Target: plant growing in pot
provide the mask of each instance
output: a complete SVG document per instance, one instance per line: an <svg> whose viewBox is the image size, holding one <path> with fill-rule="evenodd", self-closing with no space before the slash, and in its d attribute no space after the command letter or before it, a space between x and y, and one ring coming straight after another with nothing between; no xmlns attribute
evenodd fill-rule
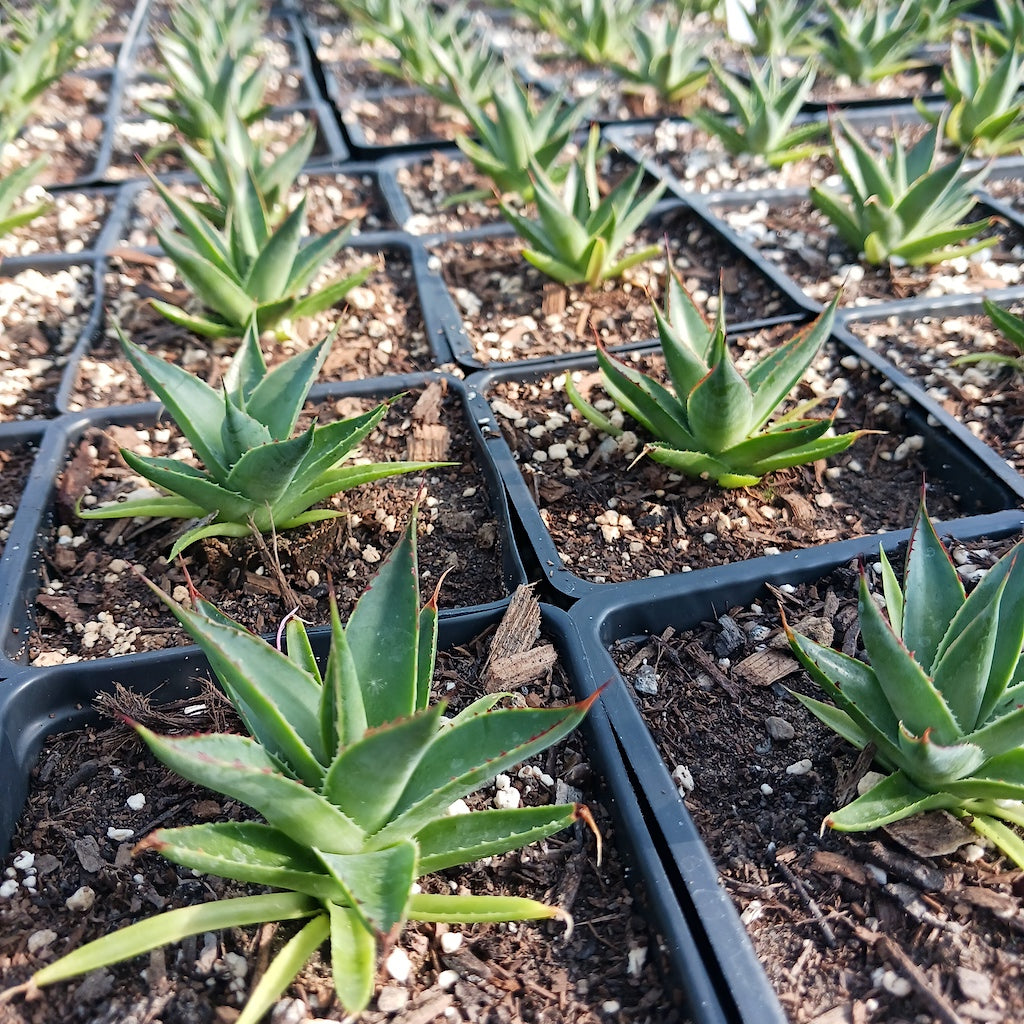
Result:
<svg viewBox="0 0 1024 1024"><path fill-rule="evenodd" d="M45 213L52 205L46 199L19 205L19 201L43 166L45 161L42 157L1 177L0 178L0 237L28 223Z"/></svg>
<svg viewBox="0 0 1024 1024"><path fill-rule="evenodd" d="M376 426L387 412L387 402L362 415L321 426L314 424L297 436L292 436L300 413L329 348L331 337L305 352L299 353L268 372L259 348L257 327L252 319L219 392L181 368L153 356L122 338L126 356L171 414L206 467L203 471L175 459L140 456L122 448L123 460L142 477L169 493L144 495L92 509L79 508L78 514L87 520L159 515L200 521L175 540L169 559L200 539L211 537L241 537L318 522L344 514L338 510L313 508L320 500L363 483L402 473L420 472L440 465L429 461L338 466Z"/></svg>
<svg viewBox="0 0 1024 1024"><path fill-rule="evenodd" d="M861 750L872 745L875 759L889 774L867 786L857 799L829 815L824 824L841 831L868 831L932 809L951 810L1024 869L1024 838L1010 826L1024 826L1024 653L1024 542L1020 542L994 565L968 597L950 556L939 540L921 497L901 584L882 548L880 554L886 619L871 593L862 566L858 602L860 628L869 664L820 644L786 627L790 646L805 669L835 703L828 704L800 694L794 694L817 718Z"/></svg>
<svg viewBox="0 0 1024 1024"><path fill-rule="evenodd" d="M436 643L436 601L420 607L416 568L414 512L410 525L343 627L333 609L330 654L321 673L301 621L292 617L287 626L288 654L252 635L196 595L192 612L164 598L187 631L200 643L252 738L223 734L179 738L161 737L140 725L136 729L155 755L177 773L246 804L267 822L211 824L159 830L139 844L187 867L282 890L168 912L97 940L35 973L29 982L3 993L5 1000L28 988L50 984L206 930L267 921L304 920L304 926L282 949L249 997L239 1022L257 1022L319 946L329 939L335 990L346 1010L358 1014L371 998L380 948L387 949L408 920L455 922L515 921L559 916L559 909L528 898L419 893L415 879L426 873L511 850L554 833L590 814L579 804L500 808L452 816L447 809L498 771L550 746L580 723L595 698L561 708L495 709L505 694L488 694L447 722L444 703L428 704Z"/></svg>

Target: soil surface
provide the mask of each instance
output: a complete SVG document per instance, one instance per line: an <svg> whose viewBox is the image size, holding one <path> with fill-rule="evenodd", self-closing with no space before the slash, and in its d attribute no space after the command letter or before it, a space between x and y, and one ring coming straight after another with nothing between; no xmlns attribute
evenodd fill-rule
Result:
<svg viewBox="0 0 1024 1024"><path fill-rule="evenodd" d="M696 569L867 534L909 528L928 455L922 435L913 434L898 400L876 375L865 370L858 360L827 346L793 400L828 395L817 415L826 415L841 392L836 432L864 428L888 432L863 437L844 453L822 462L773 473L757 487L727 490L710 483L684 478L647 459L636 460L648 436L629 420L620 443L601 439L568 403L561 380L552 373L529 383L498 380L487 395L555 546L570 573L596 583L615 582ZM962 479L948 480L933 468L928 475L933 513L941 518L964 514L957 495L970 499ZM603 401L597 372L573 374L578 387L593 402ZM661 356L629 356L629 362L660 381L665 378ZM739 339L750 353L768 345L770 331ZM792 327L773 332L778 341L792 333Z"/></svg>
<svg viewBox="0 0 1024 1024"><path fill-rule="evenodd" d="M1024 471L1024 390L1021 386L1022 361L1019 370L989 362L951 365L954 359L977 353L989 353L1021 359L1021 353L996 330L987 316L933 315L914 319L858 322L850 325L852 332L882 354L901 370L916 379L940 405L1019 471ZM1006 306L1020 316L1024 308L1019 302Z"/></svg>
<svg viewBox="0 0 1024 1024"><path fill-rule="evenodd" d="M44 201L50 205L40 216L0 238L0 257L26 257L44 253L62 252L76 254L93 248L113 204L113 194L93 191L81 192L62 192L50 197L41 186L34 186L23 195L20 205Z"/></svg>
<svg viewBox="0 0 1024 1024"><path fill-rule="evenodd" d="M443 244L431 248L432 264L438 266L463 317L463 325L472 347L468 355L482 365L593 350L595 335L608 347L650 341L657 333L651 301L660 302L667 268L663 254L630 269L622 277L590 290L583 286L563 286L542 274L521 256L523 244L518 238L495 237ZM632 249L647 245L668 244L673 267L697 302L713 311L717 306L719 282L723 285L729 322L736 325L793 312L791 304L747 261L736 257L723 240L688 211L680 207L654 219L638 233Z"/></svg>
<svg viewBox="0 0 1024 1024"><path fill-rule="evenodd" d="M981 1021L1006 1024L1024 1019L1024 872L975 842L976 834L946 815L889 826L888 830L864 834L818 833L823 817L851 799L868 764L858 762L857 752L801 708L786 687L820 698L822 693L798 668L780 631L779 601L794 629L860 657L855 566L848 566L813 585L770 589L759 602L689 630L616 645L612 653L629 683L656 684L657 693L635 697L669 767L689 790L684 797L792 1024L948 1024ZM1009 544L955 551L970 574L989 565ZM944 855L931 857L922 842L953 838ZM871 570L873 589L880 591L878 576Z"/></svg>
<svg viewBox="0 0 1024 1024"><path fill-rule="evenodd" d="M815 209L811 202L761 199L752 206L717 207L715 212L798 285L811 300L824 304L842 287L842 304L855 306L920 297L930 297L986 291L1017 285L1024 281L1024 230L1001 221L979 231L977 236L992 238L992 246L968 258L960 257L930 266L869 265L843 243L825 216ZM980 205L971 212L969 221L982 221L989 213Z"/></svg>
<svg viewBox="0 0 1024 1024"><path fill-rule="evenodd" d="M423 91L389 91L352 95L340 112L343 121L348 128L354 145L370 147L382 147L431 144L438 141L451 142L456 135L470 132L470 124L462 113Z"/></svg>
<svg viewBox="0 0 1024 1024"><path fill-rule="evenodd" d="M0 451L0 556L6 542L29 475L32 468L37 449L36 443L22 442L20 443L7 443Z"/></svg>
<svg viewBox="0 0 1024 1024"><path fill-rule="evenodd" d="M568 941L561 923L478 926L408 925L397 945L411 961L407 985L382 970L365 1024L421 1024L436 1020L499 1024L527 1021L592 1024L611 1019L632 1024L681 1024L677 993L662 982L657 970L657 941L631 897L610 819L580 735L576 734L509 776L529 805L582 798L591 809L604 838L604 859L597 866L592 835L578 826L526 849L421 880L426 889L494 891L550 900L571 911L576 927ZM153 828L245 817L245 807L169 775L123 725L70 733L48 741L33 775L31 794L5 865L18 888L0 903L0 988L22 980L35 968L82 943L159 910L260 890L212 877L196 877L148 852L132 858L132 844ZM180 946L49 989L36 1000L0 1006L2 1024L49 1024L58 1019L93 1024L159 1019L167 1024L227 1024L292 927L233 929L183 942ZM210 689L198 698L157 709L123 696L114 705L161 732L224 730L233 726L222 697ZM274 1020L342 1020L344 1015L334 999L328 968L317 954L275 1009ZM439 656L435 687L455 711L483 692L479 679L490 643L482 639ZM548 707L572 697L558 665L551 676L522 687L519 699ZM86 885L97 897L89 910L70 910L64 901ZM488 805L495 794L493 783L468 800L474 808ZM141 794L146 803L136 811L126 806L127 798Z"/></svg>
<svg viewBox="0 0 1024 1024"><path fill-rule="evenodd" d="M59 482L53 524L42 532L44 564L35 625L28 640L27 659L38 666L187 643L172 617L136 576L139 571L182 600L186 594L185 566L202 595L256 632L274 631L281 619L297 606L305 620L323 625L328 619L328 583L332 580L343 611L353 605L380 559L397 540L424 479L427 493L421 504L419 551L424 600L432 593L443 571L453 567L439 596L442 609L487 603L505 596L501 554L507 528L495 519L459 397L438 383L410 391L394 405L380 427L360 447L361 456L373 462L406 460L450 461L455 464L420 474L391 477L335 496L327 505L347 512L346 516L268 538L262 552L254 540L204 540L186 551L183 563L168 565L165 555L185 524L179 520L79 520L74 512L76 502L88 492L85 504L109 502L146 483L129 473L119 455L120 445L159 456L182 446L171 425L91 429L75 447ZM321 424L371 408L371 400L340 399L316 409Z"/></svg>

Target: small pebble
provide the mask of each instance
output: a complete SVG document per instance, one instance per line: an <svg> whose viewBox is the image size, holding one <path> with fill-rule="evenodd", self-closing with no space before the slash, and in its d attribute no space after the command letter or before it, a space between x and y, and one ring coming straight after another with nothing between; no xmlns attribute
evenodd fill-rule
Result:
<svg viewBox="0 0 1024 1024"><path fill-rule="evenodd" d="M119 842L127 840L133 837L135 833L133 829L109 827L107 830L107 838Z"/></svg>
<svg viewBox="0 0 1024 1024"><path fill-rule="evenodd" d="M9 898L15 894L19 888L19 883L13 879L8 879L1 883L0 884L0 898Z"/></svg>
<svg viewBox="0 0 1024 1024"><path fill-rule="evenodd" d="M792 740L795 735L795 728L789 721L777 716L770 716L765 719L765 724L766 730L771 739L778 742L786 742Z"/></svg>
<svg viewBox="0 0 1024 1024"><path fill-rule="evenodd" d="M650 664L644 663L638 669L634 678L634 687L637 692L647 695L655 695L658 691L658 677L656 672Z"/></svg>
<svg viewBox="0 0 1024 1024"><path fill-rule="evenodd" d="M806 758L793 763L786 767L786 773L793 776L800 776L808 774L812 769L812 762Z"/></svg>
<svg viewBox="0 0 1024 1024"><path fill-rule="evenodd" d="M32 933L28 938L27 942L27 946L29 953L34 954L53 943L58 938L57 933L49 929L42 929Z"/></svg>
<svg viewBox="0 0 1024 1024"><path fill-rule="evenodd" d="M95 892L90 886L82 886L64 901L67 909L76 912L86 912L91 909L95 901Z"/></svg>
<svg viewBox="0 0 1024 1024"><path fill-rule="evenodd" d="M23 851L16 856L12 862L14 868L20 871L26 871L32 868L35 861L35 857L33 853L27 851Z"/></svg>
<svg viewBox="0 0 1024 1024"><path fill-rule="evenodd" d="M456 983L459 979L459 973L454 970L448 969L441 972L437 977L437 985L444 991L448 991L453 988Z"/></svg>
<svg viewBox="0 0 1024 1024"><path fill-rule="evenodd" d="M146 799L144 795L139 792L128 797L126 801L128 808L134 811L139 811L146 805Z"/></svg>
<svg viewBox="0 0 1024 1024"><path fill-rule="evenodd" d="M377 1000L377 1010L384 1013L394 1013L403 1009L407 1004L409 997L408 991L399 985L387 985L382 988Z"/></svg>
<svg viewBox="0 0 1024 1024"><path fill-rule="evenodd" d="M440 943L442 951L446 954L451 954L461 947L463 943L463 937L461 933L457 932L446 932L440 936Z"/></svg>
<svg viewBox="0 0 1024 1024"><path fill-rule="evenodd" d="M411 974L411 964L407 954L401 947L396 947L390 954L385 962L385 967L388 974L402 985L408 980Z"/></svg>

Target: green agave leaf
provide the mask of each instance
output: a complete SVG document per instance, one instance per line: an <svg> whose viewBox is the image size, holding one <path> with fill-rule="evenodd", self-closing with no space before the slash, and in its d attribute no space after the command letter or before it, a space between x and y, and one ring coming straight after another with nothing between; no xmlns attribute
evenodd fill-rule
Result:
<svg viewBox="0 0 1024 1024"><path fill-rule="evenodd" d="M538 807L486 810L435 819L418 832L415 837L419 847L419 870L421 875L468 863L524 847L570 826L578 817L577 805L555 805Z"/></svg>
<svg viewBox="0 0 1024 1024"><path fill-rule="evenodd" d="M968 777L950 781L942 787L945 791L964 799L1007 800L1024 801L1024 747L1016 747L988 760Z"/></svg>
<svg viewBox="0 0 1024 1024"><path fill-rule="evenodd" d="M900 767L911 781L929 791L946 788L946 782L971 775L986 759L985 752L976 744L964 742L947 745L932 742L927 733L921 737L916 737L901 728L899 741L901 752Z"/></svg>
<svg viewBox="0 0 1024 1024"><path fill-rule="evenodd" d="M339 1000L349 1013L358 1014L367 1006L373 994L376 971L376 940L374 934L368 929L354 910L331 903L327 905L330 917L330 932L332 959L332 977Z"/></svg>
<svg viewBox="0 0 1024 1024"><path fill-rule="evenodd" d="M354 228L354 224L350 223L332 230L309 241L301 247L292 264L287 293L296 296L308 287L322 266L340 251L349 239Z"/></svg>
<svg viewBox="0 0 1024 1024"><path fill-rule="evenodd" d="M296 487L303 489L315 481L325 472L333 468L376 428L388 410L391 402L385 402L360 415L317 427L313 435L313 445L296 479Z"/></svg>
<svg viewBox="0 0 1024 1024"><path fill-rule="evenodd" d="M340 809L367 833L372 834L388 821L392 809L401 795L438 730L445 705L439 703L408 718L397 720L366 731L363 736L341 749L326 774L321 791L324 797Z"/></svg>
<svg viewBox="0 0 1024 1024"><path fill-rule="evenodd" d="M194 204L184 199L178 199L156 178L147 170L151 182L171 212L179 228L194 248L194 254L197 258L205 261L227 276L232 276L233 272L230 256L222 238L210 222L199 214ZM165 231L157 231L162 245L165 237L173 237Z"/></svg>
<svg viewBox="0 0 1024 1024"><path fill-rule="evenodd" d="M291 439L271 442L247 450L232 468L225 483L226 488L243 495L255 505L270 506L271 510L275 509L278 502L295 484L295 478L303 461L312 449L315 426L311 425L305 432Z"/></svg>
<svg viewBox="0 0 1024 1024"><path fill-rule="evenodd" d="M851 803L829 815L824 823L838 831L868 831L929 810L948 809L958 806L956 798L944 793L929 793L913 784L903 772L894 772Z"/></svg>
<svg viewBox="0 0 1024 1024"><path fill-rule="evenodd" d="M806 464L820 459L824 459L847 450L857 439L865 434L876 433L869 430L861 430L834 437L825 437L797 446L777 455L763 458L751 468L763 475L787 467Z"/></svg>
<svg viewBox="0 0 1024 1024"><path fill-rule="evenodd" d="M978 833L991 841L995 846L1001 850L1020 868L1024 868L1024 842L1019 833L1006 825L993 816L976 813L971 818L971 827Z"/></svg>
<svg viewBox="0 0 1024 1024"><path fill-rule="evenodd" d="M544 274L554 280L567 285L584 282L585 276L576 264L570 264L536 249L522 249L522 256Z"/></svg>
<svg viewBox="0 0 1024 1024"><path fill-rule="evenodd" d="M877 679L893 712L910 734L918 736L932 734L935 742L946 745L957 742L961 733L948 707L917 660L891 628L875 604L868 589L866 578L862 573L858 606L862 637ZM906 631L911 609L908 603L905 608L904 627Z"/></svg>
<svg viewBox="0 0 1024 1024"><path fill-rule="evenodd" d="M174 324L192 332L205 337L220 338L229 338L238 337L240 332L238 326L233 323L229 324L219 318L191 315L178 307L164 301L155 299L149 299L150 305L163 316Z"/></svg>
<svg viewBox="0 0 1024 1024"><path fill-rule="evenodd" d="M116 518L149 517L190 518L204 515L205 509L174 495L141 498L120 502L115 502L92 509L83 509L80 504L76 505L76 514L83 519L111 519Z"/></svg>
<svg viewBox="0 0 1024 1024"><path fill-rule="evenodd" d="M254 822L217 822L154 831L136 846L136 852L151 850L175 863L207 874L301 893L319 900L340 900L345 895L335 881L325 873L322 863L306 848L294 842L275 828Z"/></svg>
<svg viewBox="0 0 1024 1024"><path fill-rule="evenodd" d="M328 337L313 347L297 354L261 376L247 392L246 410L251 417L265 424L272 438L281 439L290 437L295 427L309 391L318 376L337 332L336 326Z"/></svg>
<svg viewBox="0 0 1024 1024"><path fill-rule="evenodd" d="M990 717L986 724L965 736L965 740L975 743L983 749L988 757L994 757L1019 746L1024 746L1024 701L1014 705L997 717Z"/></svg>
<svg viewBox="0 0 1024 1024"><path fill-rule="evenodd" d="M653 244L614 261L605 271L601 280L607 280L619 278L628 269L634 266L647 261L658 255L660 246Z"/></svg>
<svg viewBox="0 0 1024 1024"><path fill-rule="evenodd" d="M335 280L295 303L290 310L290 319L297 320L311 316L333 307L342 301L348 293L361 284L370 276L374 268L367 266L346 277Z"/></svg>
<svg viewBox="0 0 1024 1024"><path fill-rule="evenodd" d="M157 758L184 778L241 801L258 812L272 825L301 844L344 853L358 851L364 837L361 829L313 790L280 772L280 767L260 745L245 737L223 734L177 738L158 736L137 723L135 729Z"/></svg>
<svg viewBox="0 0 1024 1024"><path fill-rule="evenodd" d="M287 942L270 963L258 982L249 995L241 1014L236 1019L236 1024L258 1024L266 1015L330 933L330 920L327 913L319 913Z"/></svg>
<svg viewBox="0 0 1024 1024"><path fill-rule="evenodd" d="M802 704L821 722L852 745L863 750L872 739L872 735L861 730L851 716L834 705L811 698L796 691L790 690L790 694Z"/></svg>
<svg viewBox="0 0 1024 1024"><path fill-rule="evenodd" d="M598 430L611 437L619 437L624 432L617 427L591 404L582 397L572 380L572 372L566 372L564 390L569 401L584 418L588 422Z"/></svg>
<svg viewBox="0 0 1024 1024"><path fill-rule="evenodd" d="M902 636L903 630L904 597L902 588L882 545L879 545L879 557L884 598L887 612L891 626L896 634Z"/></svg>
<svg viewBox="0 0 1024 1024"><path fill-rule="evenodd" d="M964 588L946 550L941 544L929 517L922 494L912 531L905 568L903 589L905 601L902 628L902 639L917 661L927 671L931 671L944 636L965 599Z"/></svg>
<svg viewBox="0 0 1024 1024"><path fill-rule="evenodd" d="M403 840L390 846L370 852L343 854L314 849L327 869L349 895L351 907L367 926L377 932L386 933L406 919L409 900L414 882L417 876L417 848L414 842Z"/></svg>
<svg viewBox="0 0 1024 1024"><path fill-rule="evenodd" d="M139 456L124 448L120 454L127 465L149 481L199 507L204 513L215 512L223 518L243 522L254 506L251 500L211 480L207 474L178 460L168 458ZM123 502L110 507L123 509L128 503Z"/></svg>
<svg viewBox="0 0 1024 1024"><path fill-rule="evenodd" d="M855 252L861 252L864 241L858 220L853 216L849 205L843 197L823 186L812 186L809 192L809 196L813 204L835 227L841 239Z"/></svg>
<svg viewBox="0 0 1024 1024"><path fill-rule="evenodd" d="M424 710L429 706L435 664L438 633L438 603L440 592L444 579L442 574L429 601L421 608L419 618L419 631L417 661L417 693L415 706L418 712Z"/></svg>
<svg viewBox="0 0 1024 1024"><path fill-rule="evenodd" d="M333 757L341 749L362 737L367 727L366 715L358 677L338 611L337 602L333 594L330 596L331 644L323 679L319 713L324 749L331 752Z"/></svg>
<svg viewBox="0 0 1024 1024"><path fill-rule="evenodd" d="M560 916L561 911L557 908L526 898L508 896L442 895L419 893L411 897L408 916L411 920L429 922L464 923L492 923L510 921L548 919Z"/></svg>
<svg viewBox="0 0 1024 1024"><path fill-rule="evenodd" d="M754 486L762 480L760 476L750 473L740 473L720 460L701 452L678 449L656 441L645 446L644 452L653 460L675 471L694 478L713 478L720 486L732 488Z"/></svg>
<svg viewBox="0 0 1024 1024"><path fill-rule="evenodd" d="M724 333L716 332L709 359L713 367L686 397L686 416L689 429L698 442L695 447L717 457L746 438L752 425L754 397L746 381L733 364L727 350Z"/></svg>
<svg viewBox="0 0 1024 1024"><path fill-rule="evenodd" d="M809 442L817 439L828 430L832 423L830 418L810 421L798 421L783 428L759 434L744 440L719 454L722 461L739 469L753 469L762 461L804 446Z"/></svg>
<svg viewBox="0 0 1024 1024"><path fill-rule="evenodd" d="M496 710L467 719L439 733L422 759L416 772L392 812L392 819L374 838L375 845L386 843L397 837L416 833L433 819L443 814L453 801L467 794L500 771L552 745L577 726L599 695L595 694L586 700L563 708Z"/></svg>
<svg viewBox="0 0 1024 1024"><path fill-rule="evenodd" d="M254 418L262 423L267 423L266 419L256 410L248 409L247 404L252 393L267 375L266 363L259 345L259 334L254 317L249 320L240 345L224 374L223 389L232 399L239 409L247 409ZM271 436L281 436L271 431Z"/></svg>
<svg viewBox="0 0 1024 1024"><path fill-rule="evenodd" d="M416 707L418 680L417 666L418 652L419 597L416 552L416 518L413 514L399 541L381 564L379 570L357 602L346 628L346 637L362 695L367 725L370 729L412 715Z"/></svg>
<svg viewBox="0 0 1024 1024"><path fill-rule="evenodd" d="M220 480L226 476L228 469L222 452L212 445L212 439L220 437L224 408L221 396L204 382L182 368L157 357L129 341L119 327L114 325L126 356L138 373L168 411L210 473Z"/></svg>
<svg viewBox="0 0 1024 1024"><path fill-rule="evenodd" d="M224 388L224 415L221 434L221 444L225 463L232 468L243 454L256 447L269 444L274 440L265 425L246 413L240 406L235 404L230 393Z"/></svg>
<svg viewBox="0 0 1024 1024"><path fill-rule="evenodd" d="M306 197L304 194L299 202L277 229L273 231L253 262L242 284L248 295L257 303L276 301L288 293L293 264L299 250L300 242L306 218ZM259 189L255 185L254 189L258 195Z"/></svg>
<svg viewBox="0 0 1024 1024"><path fill-rule="evenodd" d="M909 265L919 265L936 263L962 256L968 256L991 246L994 240L990 238L983 238L969 244L958 244L974 236L979 231L990 226L992 220L986 219L946 231L935 232L922 239L913 239L893 250L892 255L903 257Z"/></svg>
<svg viewBox="0 0 1024 1024"><path fill-rule="evenodd" d="M251 532L249 526L231 522L223 523L216 522L207 524L205 521L196 527L189 530L176 541L167 556L169 562L173 562L179 554L198 541L206 538L221 537L239 538L248 536Z"/></svg>
<svg viewBox="0 0 1024 1024"><path fill-rule="evenodd" d="M191 935L228 928L308 917L318 910L317 902L302 894L288 892L221 900L165 912L104 936L79 948L36 972L31 979L40 987L74 977L130 958L164 945L178 942Z"/></svg>
<svg viewBox="0 0 1024 1024"><path fill-rule="evenodd" d="M319 787L330 758L322 742L318 714L320 691L315 679L278 650L224 615L203 599L197 598L192 612L171 599L152 583L151 589L205 653L210 664L250 733L270 754L287 764L307 786Z"/></svg>
<svg viewBox="0 0 1024 1024"><path fill-rule="evenodd" d="M157 229L156 233L166 254L171 258L183 279L204 304L222 317L224 321L237 326L237 337L241 334L256 305L234 277L203 258L168 233Z"/></svg>

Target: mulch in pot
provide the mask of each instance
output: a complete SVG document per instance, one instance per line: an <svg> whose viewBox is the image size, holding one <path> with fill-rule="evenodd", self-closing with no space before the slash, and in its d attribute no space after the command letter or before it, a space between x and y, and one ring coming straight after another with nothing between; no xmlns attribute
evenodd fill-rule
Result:
<svg viewBox="0 0 1024 1024"><path fill-rule="evenodd" d="M907 827L858 834L818 833L823 817L855 796L855 785L867 767L853 749L810 715L784 688L791 687L821 700L821 691L793 664L779 682L755 670L753 656L789 657L777 607L780 600L793 627L852 653L858 646L855 567L851 565L814 584L775 589L747 608L715 609L730 616L689 630L616 645L612 653L630 685L642 672L645 686L656 681L657 693L635 697L669 768L692 789L684 799L754 943L758 955L792 1024L1007 1022L1024 1019L1024 915L1021 910L1024 874L992 851L973 845L977 835L951 818L914 819L915 835L966 843L949 856L929 857ZM991 545L982 556L972 544L963 554L980 567L990 565L1007 546Z"/></svg>
<svg viewBox="0 0 1024 1024"><path fill-rule="evenodd" d="M0 322L4 326L0 338L0 420L4 421L53 416L55 412L55 397L69 353L76 343L91 313L93 273L89 267L73 265L65 268L26 269L8 277L0 275Z"/></svg>
<svg viewBox="0 0 1024 1024"><path fill-rule="evenodd" d="M168 425L91 429L74 447L58 485L54 519L41 540L44 560L42 586L36 602L37 620L27 641L29 661L38 665L166 647L188 642L173 618L137 577L141 571L169 593L184 594L186 581L182 563L168 565L165 555L184 524L179 521L81 520L74 515L75 504L87 491L101 504L124 492L132 477L120 458L119 446L162 455L183 443ZM328 505L346 510L348 516L266 538L263 552L254 540L206 540L185 551L185 564L194 583L203 595L255 632L270 632L297 605L304 620L318 625L328 622L328 582L333 581L343 613L354 604L378 563L403 529L424 478L409 474L358 487L331 499ZM359 450L369 461L446 460L456 464L427 472L419 526L419 553L425 601L443 572L452 566L440 596L441 609L482 604L505 597L502 575L503 529L490 511L487 485L474 463L475 451L461 402L439 382L426 389L409 390ZM340 399L318 408L321 423L372 408L375 400Z"/></svg>
<svg viewBox="0 0 1024 1024"><path fill-rule="evenodd" d="M5 443L0 449L0 556L8 538L12 522L19 505L27 479L32 468L37 448L36 444L31 442Z"/></svg>
<svg viewBox="0 0 1024 1024"><path fill-rule="evenodd" d="M761 255L777 266L813 300L824 305L839 288L843 289L842 305L855 305L986 291L1020 284L1024 279L1024 232L1019 227L1000 221L978 232L978 237L992 238L991 247L969 257L961 257L927 266L870 265L845 245L824 215L808 200L761 200L750 206L722 207L716 211L733 229L757 247ZM979 205L967 218L971 221L983 220L988 213Z"/></svg>
<svg viewBox="0 0 1024 1024"><path fill-rule="evenodd" d="M383 92L354 95L347 99L346 106L340 111L343 121L353 129L357 129L362 137L353 139L355 144L381 148L431 142L438 140L453 141L456 135L470 133L470 124L462 113L426 93L417 91Z"/></svg>
<svg viewBox="0 0 1024 1024"><path fill-rule="evenodd" d="M647 436L638 428L626 450L605 444L571 407L555 373L529 383L497 381L487 396L557 548L571 573L595 583L617 582L707 567L882 531L903 529L911 523L924 470L918 441L908 441L900 402L877 376L829 345L813 366L813 385L799 389L794 399L837 393L833 381L845 380L836 432L865 428L889 432L863 437L845 452L823 462L776 472L753 488L723 489L712 483L682 477L648 459L635 461ZM930 506L939 519L962 514L954 487L930 478ZM663 380L661 356L630 356L629 362ZM597 373L579 374L578 388L593 401L601 397ZM761 332L738 342L755 348L766 344L772 332ZM774 331L779 340L792 334L792 326ZM826 399L818 414L826 415L836 397Z"/></svg>
<svg viewBox="0 0 1024 1024"><path fill-rule="evenodd" d="M361 1019L368 1024L412 1024L425 1021L586 1024L612 1019L633 1024L679 1024L678 995L659 976L658 942L632 899L611 823L579 733L532 760L530 778L508 773L528 805L580 798L590 806L604 838L604 860L597 866L592 835L578 827L522 850L423 879L424 888L507 893L555 901L572 913L576 927L568 940L562 923L473 926L409 924L398 943L411 960L411 979L405 986L381 970L373 1004ZM180 868L149 852L132 859L131 845L153 828L241 818L248 809L168 773L123 725L59 735L47 742L33 775L32 790L5 865L19 885L13 896L0 900L0 987L15 983L60 953L156 911L261 890ZM167 1024L229 1022L291 927L287 926L230 930L195 939L45 990L38 999L0 1007L3 1024L48 1024L59 1018L93 1024L158 1017ZM193 699L157 709L125 695L108 702L161 732L230 728L230 715L215 690ZM438 657L435 687L455 712L484 691L479 681L490 642L484 637ZM316 956L277 1006L292 1019L342 1020L344 1016L334 998L328 966ZM546 706L572 699L563 673L557 664L552 675L522 688L518 698ZM85 884L97 895L89 912L68 910L64 901ZM24 886L30 872L14 867L25 850L33 855L34 890ZM494 794L493 784L468 800L472 807L487 806ZM140 793L147 802L131 811L125 800ZM132 829L130 838L108 836L111 827ZM550 776L550 786L532 771Z"/></svg>
<svg viewBox="0 0 1024 1024"><path fill-rule="evenodd" d="M429 348L410 258L402 249L390 249L376 253L347 247L321 272L320 284L370 266L374 270L363 284L349 292L341 306L291 324L283 340L264 343L264 356L270 366L323 340L337 323L341 325L318 381L341 381L431 369L436 365ZM130 251L112 259L107 277L105 327L80 363L68 402L73 409L152 401L152 395L124 358L115 325L134 343L193 372L215 387L239 344L236 339L216 340L201 338L165 319L147 300L156 297L182 305L191 297L168 259Z"/></svg>
<svg viewBox="0 0 1024 1024"><path fill-rule="evenodd" d="M923 315L915 319L853 322L850 327L853 333L903 371L917 380L940 405L1019 471L1024 471L1024 390L1019 372L1007 367L985 362L955 366L950 363L956 358L978 352L989 352L1016 358L1020 353L996 331L987 315ZM1006 306L1019 316L1024 310L1018 301Z"/></svg>
<svg viewBox="0 0 1024 1024"><path fill-rule="evenodd" d="M593 350L595 334L609 347L651 340L657 332L650 300L661 301L667 262L661 255L594 289L552 281L521 257L523 243L517 238L500 237L442 244L431 248L431 260L438 265L461 313L476 359L483 364L538 358ZM673 267L698 302L715 308L721 275L730 321L737 324L782 315L793 311L784 296L746 260L737 256L725 242L687 210L677 208L638 232L633 248L668 241Z"/></svg>
<svg viewBox="0 0 1024 1024"><path fill-rule="evenodd" d="M43 200L51 205L43 214L0 238L0 257L26 257L44 253L64 253L75 254L94 247L99 234L113 205L111 194L96 191L66 192L48 195L42 187L33 187L24 196L22 202L27 203Z"/></svg>

